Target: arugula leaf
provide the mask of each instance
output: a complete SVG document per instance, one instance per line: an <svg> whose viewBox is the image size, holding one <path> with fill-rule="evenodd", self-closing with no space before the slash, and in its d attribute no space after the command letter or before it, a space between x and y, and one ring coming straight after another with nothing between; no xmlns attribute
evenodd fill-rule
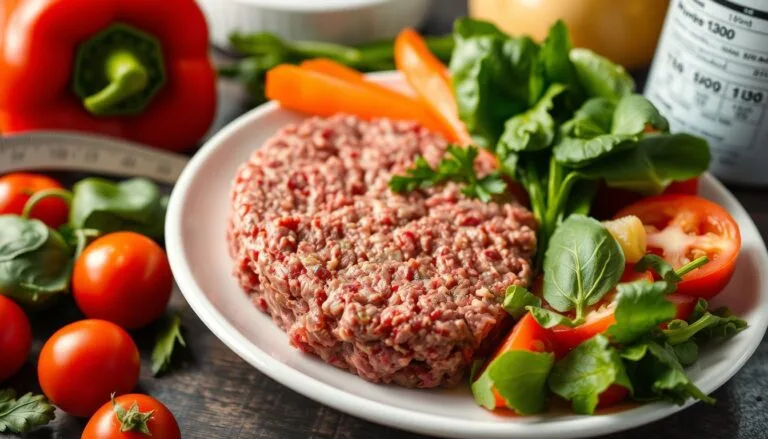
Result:
<svg viewBox="0 0 768 439"><path fill-rule="evenodd" d="M553 84L547 90L536 105L525 112L515 116L506 121L504 131L499 141L497 148L503 148L503 151L536 151L544 149L550 146L554 139L555 133L555 122L550 112L554 106L554 99L566 90L564 86L557 84Z"/></svg>
<svg viewBox="0 0 768 439"><path fill-rule="evenodd" d="M456 21L454 27L455 47L450 64L451 77L460 117L478 145L488 148L495 146L502 132L504 123L507 119L524 111L536 102L544 89L543 69L539 62L539 46L528 37L512 38L506 35L490 23L464 18Z"/></svg>
<svg viewBox="0 0 768 439"><path fill-rule="evenodd" d="M680 320L676 320L670 323L669 327L663 332L670 344L677 345L692 340L698 343L703 343L715 340L723 340L731 338L743 330L747 328L748 324L744 320L732 315L727 308L722 308L711 312L706 312L695 320L690 323Z"/></svg>
<svg viewBox="0 0 768 439"><path fill-rule="evenodd" d="M696 177L707 170L711 157L706 140L689 134L653 134L642 137L633 148L605 157L579 169L579 176L590 179L604 179L609 186L621 188L648 195L661 193L672 181L681 181Z"/></svg>
<svg viewBox="0 0 768 439"><path fill-rule="evenodd" d="M152 372L154 376L158 376L167 372L170 368L173 356L177 343L182 347L186 347L186 343L182 333L181 315L174 314L169 320L166 326L158 333L151 357L152 361Z"/></svg>
<svg viewBox="0 0 768 439"><path fill-rule="evenodd" d="M486 202L490 201L493 195L504 193L507 184L498 173L491 173L481 178L477 177L474 168L474 162L478 155L477 147L462 148L457 146L449 146L437 169L433 169L424 158L419 156L415 159L414 166L406 171L406 175L394 175L389 182L389 186L392 191L399 193L408 192L418 188L428 188L447 181L452 181L464 184L460 192L471 198L477 198Z"/></svg>
<svg viewBox="0 0 768 439"><path fill-rule="evenodd" d="M134 231L156 239L162 239L164 232L165 207L162 195L158 186L149 180L141 178L136 178L117 183L98 178L86 178L74 184L69 225L74 229L95 229L105 233L117 231Z"/></svg>
<svg viewBox="0 0 768 439"><path fill-rule="evenodd" d="M663 345L651 340L645 341L625 348L621 353L622 358L626 359L625 366L634 390L633 398L642 401L667 400L680 405L684 404L688 398L692 397L711 404L716 401L702 392L697 388L686 374L673 347L667 343Z"/></svg>
<svg viewBox="0 0 768 439"><path fill-rule="evenodd" d="M640 135L649 128L659 132L669 132L669 125L667 119L663 117L655 106L643 96L638 94L630 94L622 97L619 101L614 112L610 131L614 134Z"/></svg>
<svg viewBox="0 0 768 439"><path fill-rule="evenodd" d="M624 68L595 53L590 50L581 48L571 49L569 56L574 66L580 82L590 97L604 97L613 100L618 100L623 96L632 93L635 85L631 77Z"/></svg>
<svg viewBox="0 0 768 439"><path fill-rule="evenodd" d="M636 341L656 328L660 324L674 318L676 313L676 306L666 299L669 287L667 282L661 281L652 283L645 280L636 281L617 285L616 307L614 313L616 323L607 329L606 333L614 342L625 345Z"/></svg>
<svg viewBox="0 0 768 439"><path fill-rule="evenodd" d="M597 335L576 347L554 366L548 380L549 388L558 395L571 402L574 412L581 414L593 414L598 403L600 394L614 384L620 385L631 392L633 388L619 354L610 344L607 338L601 335Z"/></svg>
<svg viewBox="0 0 768 439"><path fill-rule="evenodd" d="M503 307L513 318L518 319L525 314L527 306L541 306L541 299L536 296L527 289L523 287L515 285L511 285L506 289L505 296L503 303Z"/></svg>
<svg viewBox="0 0 768 439"><path fill-rule="evenodd" d="M533 305L525 307L532 315L539 325L546 329L549 329L556 326L561 325L569 327L574 327L578 325L575 322L567 316L558 313L541 307L537 305Z"/></svg>
<svg viewBox="0 0 768 439"><path fill-rule="evenodd" d="M514 350L503 353L492 361L478 379L472 383L471 387L474 398L478 404L490 410L496 408L494 389L505 399L507 407L522 415L529 415L539 413L543 410L547 399L547 378L554 362L554 354L518 350Z"/></svg>
<svg viewBox="0 0 768 439"><path fill-rule="evenodd" d="M553 234L544 258L544 272L543 297L554 309L560 312L575 310L577 324L582 322L587 307L595 304L618 283L624 268L625 259L619 244L599 222L591 218L580 215L570 215L557 229Z"/></svg>
<svg viewBox="0 0 768 439"><path fill-rule="evenodd" d="M43 395L35 395L28 393L16 399L16 393L11 389L0 390L0 433L8 433L23 434L28 432L35 427L47 424L55 418L54 412L54 408Z"/></svg>

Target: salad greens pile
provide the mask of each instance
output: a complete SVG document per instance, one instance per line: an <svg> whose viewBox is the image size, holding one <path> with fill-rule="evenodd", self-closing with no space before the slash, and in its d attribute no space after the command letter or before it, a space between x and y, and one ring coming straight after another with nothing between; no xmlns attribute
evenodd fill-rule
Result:
<svg viewBox="0 0 768 439"><path fill-rule="evenodd" d="M618 283L625 260L615 241L596 220L580 215L573 215L562 224L553 237L544 260L545 275L542 294L548 305L558 311L576 314L574 319L542 307L542 300L524 288L515 285L507 290L504 307L516 319L528 311L543 329L565 324L570 327L584 321L583 307L600 303L609 291L616 290L614 314L616 322L603 334L599 334L579 345L557 362L552 352L508 351L491 361L478 379L472 381L472 389L478 404L490 409L496 408L493 388L505 399L506 405L521 414L539 413L544 409L549 392L568 400L576 413L593 414L600 395L613 385L623 387L637 401L665 400L682 405L689 397L712 403L714 399L706 395L694 385L683 369L697 361L700 346L729 338L746 328L747 324L723 308L710 311L707 302L701 298L687 321L676 319L676 307L667 297L675 291L683 275L707 263L706 257L697 259L676 270L658 256L646 255L635 266L636 271L643 272L649 269L657 273L660 280L653 282L646 280Z"/></svg>
<svg viewBox="0 0 768 439"><path fill-rule="evenodd" d="M494 153L500 164L500 174L522 184L530 197L532 210L539 223L539 258L543 255L550 238L563 220L573 213L588 214L599 183L647 194L661 193L670 182L691 179L707 170L711 154L705 140L688 134L670 134L667 121L652 104L641 95L633 94L634 82L623 68L586 49L572 48L567 29L562 22L554 23L544 43L538 44L527 36L511 37L490 23L467 18L457 20L454 27L455 48L451 57L450 70L460 117L471 134L475 144ZM429 173L409 172L410 184L404 185L396 175L390 185L395 191L402 192L450 180L466 185L465 194L482 199L503 191L498 177L491 176L493 191L475 189L480 178L439 173L440 179Z"/></svg>

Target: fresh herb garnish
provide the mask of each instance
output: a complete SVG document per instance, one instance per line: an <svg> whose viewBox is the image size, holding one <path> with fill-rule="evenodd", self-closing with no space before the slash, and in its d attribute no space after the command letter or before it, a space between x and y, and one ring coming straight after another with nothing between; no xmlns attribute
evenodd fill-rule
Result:
<svg viewBox="0 0 768 439"><path fill-rule="evenodd" d="M534 352L518 350L503 353L489 364L477 380L472 383L472 392L478 404L491 410L497 407L493 388L505 399L506 406L523 415L538 413L542 411L547 399L547 378L554 362L554 355L550 353Z"/></svg>
<svg viewBox="0 0 768 439"><path fill-rule="evenodd" d="M506 183L498 173L492 173L482 177L478 177L474 168L474 164L479 152L476 147L463 148L455 146L449 146L446 151L446 155L442 159L437 168L432 168L422 156L417 157L414 162L414 166L406 171L406 175L396 175L391 178L389 186L394 192L401 193L412 191L418 188L425 189L449 181L456 182L462 184L461 191L467 197L479 199L486 202L490 201L492 196L503 193L506 188Z"/></svg>
<svg viewBox="0 0 768 439"><path fill-rule="evenodd" d="M47 424L55 418L54 412L54 408L43 395L35 395L28 393L16 399L16 392L11 389L0 390L0 433L8 433L23 434L28 432L35 427Z"/></svg>
<svg viewBox="0 0 768 439"><path fill-rule="evenodd" d="M182 329L181 318L178 314L174 314L169 318L168 322L161 330L157 336L156 342L151 355L152 361L152 374L156 376L166 373L170 369L171 363L177 344L182 347L186 347L186 343L182 333Z"/></svg>

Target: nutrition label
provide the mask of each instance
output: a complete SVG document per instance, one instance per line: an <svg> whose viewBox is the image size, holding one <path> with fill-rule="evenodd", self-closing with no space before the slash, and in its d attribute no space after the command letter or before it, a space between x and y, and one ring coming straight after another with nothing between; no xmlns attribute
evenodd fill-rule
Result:
<svg viewBox="0 0 768 439"><path fill-rule="evenodd" d="M710 143L713 153L712 171L726 180L752 184L768 185L768 86L768 0L672 0L645 91L646 96L668 117L673 131L686 131L705 137Z"/></svg>

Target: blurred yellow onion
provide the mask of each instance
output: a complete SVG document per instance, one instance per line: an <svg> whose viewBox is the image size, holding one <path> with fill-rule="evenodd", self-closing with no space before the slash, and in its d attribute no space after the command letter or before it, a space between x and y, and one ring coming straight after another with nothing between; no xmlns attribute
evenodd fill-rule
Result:
<svg viewBox="0 0 768 439"><path fill-rule="evenodd" d="M669 0L469 0L470 15L476 18L492 21L512 35L530 35L540 41L544 39L551 24L558 19L564 20L570 31L574 46L589 48L631 69L649 66L661 30Z"/></svg>

